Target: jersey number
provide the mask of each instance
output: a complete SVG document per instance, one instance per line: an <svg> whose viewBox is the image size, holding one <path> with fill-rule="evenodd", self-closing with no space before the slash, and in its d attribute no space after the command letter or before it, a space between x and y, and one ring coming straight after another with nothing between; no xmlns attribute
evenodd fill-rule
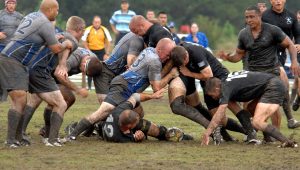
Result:
<svg viewBox="0 0 300 170"><path fill-rule="evenodd" d="M250 71L236 71L238 72L233 72L230 74L228 76L226 80L226 81L230 81L234 79L240 78L244 78L247 77L247 73Z"/></svg>
<svg viewBox="0 0 300 170"><path fill-rule="evenodd" d="M137 67L140 63L145 57L145 54L141 54L142 56L143 57L139 57L132 65L132 67Z"/></svg>
<svg viewBox="0 0 300 170"><path fill-rule="evenodd" d="M25 21L21 24L24 25L16 31L22 34L24 34L24 31L23 30L29 27L29 25L30 27L32 23L32 19L31 21L30 19Z"/></svg>

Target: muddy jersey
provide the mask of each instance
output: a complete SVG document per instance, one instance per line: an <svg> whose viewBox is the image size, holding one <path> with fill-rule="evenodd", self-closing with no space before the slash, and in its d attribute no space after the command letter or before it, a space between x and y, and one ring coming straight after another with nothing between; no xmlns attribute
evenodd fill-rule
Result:
<svg viewBox="0 0 300 170"><path fill-rule="evenodd" d="M39 51L41 47L45 45L48 46L53 45L59 43L55 36L55 30L52 24L44 14L40 12L34 12L24 17L24 18L18 27L11 40L6 46L1 53L5 56L10 57L15 59L24 65L27 66L36 55Z"/></svg>
<svg viewBox="0 0 300 170"><path fill-rule="evenodd" d="M186 66L191 72L200 73L201 71L202 70L207 67L210 66L214 77L216 77L220 79L225 79L227 76L229 72L217 59L216 57L215 57L208 51L200 45L194 43L190 43L184 42L179 45L182 46L186 49L189 54L189 61L187 65Z"/></svg>
<svg viewBox="0 0 300 170"><path fill-rule="evenodd" d="M153 47L155 48L160 39L165 38L171 38L169 39L173 40L173 38L170 32L165 28L158 24L153 24L146 33L143 37L145 44L149 47Z"/></svg>
<svg viewBox="0 0 300 170"><path fill-rule="evenodd" d="M219 102L221 104L228 104L229 101L231 101L246 102L254 99L259 97L264 94L265 90L264 92L266 86L270 79L274 78L274 75L266 73L256 72L242 71L238 71L240 72L234 72L228 75L227 79L223 81L222 80L221 92L221 96Z"/></svg>
<svg viewBox="0 0 300 170"><path fill-rule="evenodd" d="M6 36L6 38L0 40L0 44L6 45L9 42L20 23L23 18L23 15L16 11L12 12L8 12L5 10L1 10L0 13L0 32L4 32Z"/></svg>
<svg viewBox="0 0 300 170"><path fill-rule="evenodd" d="M131 133L125 134L120 130L119 121L119 117L121 113L125 110L132 110L133 108L132 104L131 103L126 101L127 102L124 102L115 108L107 118L105 122L102 126L102 130L103 138L108 141L115 142L134 142L135 140L132 131L129 132Z"/></svg>
<svg viewBox="0 0 300 170"><path fill-rule="evenodd" d="M46 72L51 72L54 70L58 63L58 54L54 54L48 47L44 46L39 52L30 65L30 69L37 68L44 70L48 71ZM64 36L64 38L59 41L63 42L66 39L71 40L73 49L72 47L71 53L75 50L76 50L78 46L78 42L71 34L66 32L61 32L63 33L58 33Z"/></svg>
<svg viewBox="0 0 300 170"><path fill-rule="evenodd" d="M144 43L142 38L138 36L131 32L129 32L118 42L116 46L112 52L111 57L104 61L104 62L109 70L110 70L116 75L118 75L126 71L127 59L127 55L129 54L133 55L138 56L141 51L142 51L144 47Z"/></svg>
<svg viewBox="0 0 300 170"><path fill-rule="evenodd" d="M262 29L260 33L256 39L254 39L249 26L247 26L243 29L240 31L238 41L238 48L242 50L245 50L248 54L248 69L251 71L264 71L276 68L279 65L277 53L277 45L279 44L285 39L286 35L285 33L281 31L281 29L276 26L271 25L266 23L262 23Z"/></svg>
<svg viewBox="0 0 300 170"><path fill-rule="evenodd" d="M86 56L97 57L94 53L87 49L80 47L78 47L70 56L67 61L68 75L71 76L75 74L81 73L80 67L82 59L82 58Z"/></svg>
<svg viewBox="0 0 300 170"><path fill-rule="evenodd" d="M151 80L152 81L160 81L161 79L161 73L162 65L158 55L155 48L149 47L142 51L138 57L135 61L127 71L121 74L124 80L125 79L128 84L128 89L131 93L140 92L144 91L149 85Z"/></svg>

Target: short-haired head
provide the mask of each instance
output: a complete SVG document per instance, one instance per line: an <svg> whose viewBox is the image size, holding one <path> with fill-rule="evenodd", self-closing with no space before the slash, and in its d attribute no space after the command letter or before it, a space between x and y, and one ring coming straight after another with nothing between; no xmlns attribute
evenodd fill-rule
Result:
<svg viewBox="0 0 300 170"><path fill-rule="evenodd" d="M248 7L247 7L245 11L254 11L256 12L254 13L261 14L260 10L257 6L253 5Z"/></svg>
<svg viewBox="0 0 300 170"><path fill-rule="evenodd" d="M141 15L136 15L134 16L133 16L129 24L129 29L130 27L131 32L140 36L144 35L146 32L146 30L145 25L150 22Z"/></svg>
<svg viewBox="0 0 300 170"><path fill-rule="evenodd" d="M129 129L129 130L135 127L136 123L137 124L139 120L139 114L132 110L125 110L120 114L119 119L119 126L121 127Z"/></svg>
<svg viewBox="0 0 300 170"><path fill-rule="evenodd" d="M213 77L209 78L207 81L206 79L205 90L206 93L210 93L215 92L216 87L217 88L220 88L221 86L221 81L220 79L215 77Z"/></svg>
<svg viewBox="0 0 300 170"><path fill-rule="evenodd" d="M55 20L56 16L58 15L59 5L57 1L55 0L43 0L40 5L40 11L51 21Z"/></svg>
<svg viewBox="0 0 300 170"><path fill-rule="evenodd" d="M158 54L160 59L163 63L168 59L169 59L171 51L176 45L174 41L169 38L164 38L160 40L158 41L160 42L158 42L156 47L157 51Z"/></svg>
<svg viewBox="0 0 300 170"><path fill-rule="evenodd" d="M86 62L86 71L85 69L86 75L87 75L91 77L98 76L101 74L102 70L102 62L96 57L91 57L88 62L87 64Z"/></svg>
<svg viewBox="0 0 300 170"><path fill-rule="evenodd" d="M184 59L187 53L186 49L183 47L181 46L177 46L173 48L170 55L171 60L172 60L175 67L179 67L183 65L184 65Z"/></svg>

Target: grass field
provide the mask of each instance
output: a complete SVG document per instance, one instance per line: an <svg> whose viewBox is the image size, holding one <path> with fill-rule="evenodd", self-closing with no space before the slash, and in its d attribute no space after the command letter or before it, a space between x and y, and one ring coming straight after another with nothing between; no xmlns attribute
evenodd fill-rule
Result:
<svg viewBox="0 0 300 170"><path fill-rule="evenodd" d="M247 145L242 142L244 136L236 133L230 133L241 142L224 143L219 146L210 145L206 147L200 146L200 137L204 129L198 125L183 117L172 114L168 104L167 96L162 99L150 101L143 103L146 118L156 123L171 127L176 126L195 137L195 141L189 141L177 143L171 142L161 142L151 138L145 142L139 143L118 144L105 142L100 140L95 137L89 138L81 137L73 143L68 143L61 147L50 148L43 145L37 133L43 124L42 115L44 104L38 109L31 122L28 128L32 141L32 146L15 149L9 149L0 144L0 169L164 169L267 169L300 169L300 148L288 149L277 148L278 143L274 144L257 146ZM79 98L71 109L66 112L64 123L61 130L61 136L64 136L63 128L70 122L80 120L82 117L98 108L98 104L94 93L90 91L90 96L86 99ZM6 133L8 102L0 104L0 143L4 143ZM288 130L286 126L286 120L283 115L281 131L286 135L296 133L295 137L296 141L300 141L300 130ZM294 113L297 119L300 120L300 113ZM230 70L237 68L235 65ZM262 138L260 132L258 137ZM229 112L228 116L233 116Z"/></svg>

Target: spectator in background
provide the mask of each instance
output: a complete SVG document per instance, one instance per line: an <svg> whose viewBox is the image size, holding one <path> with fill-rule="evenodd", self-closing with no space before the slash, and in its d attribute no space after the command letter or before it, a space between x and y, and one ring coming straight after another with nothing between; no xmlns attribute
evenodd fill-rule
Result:
<svg viewBox="0 0 300 170"><path fill-rule="evenodd" d="M300 21L300 10L298 10L297 13L297 18L299 24Z"/></svg>
<svg viewBox="0 0 300 170"><path fill-rule="evenodd" d="M151 10L147 10L146 15L146 19L150 21L155 20L156 20L155 12L154 11L150 9Z"/></svg>
<svg viewBox="0 0 300 170"><path fill-rule="evenodd" d="M177 35L176 32L175 23L172 21L171 21L168 26L172 35L174 42L175 40L176 45L178 45L179 44L181 40L180 39Z"/></svg>
<svg viewBox="0 0 300 170"><path fill-rule="evenodd" d="M23 18L23 15L16 11L17 0L5 0L5 9L1 10L0 13L0 51L2 51L7 43L9 42L17 28Z"/></svg>
<svg viewBox="0 0 300 170"><path fill-rule="evenodd" d="M191 42L201 45L205 48L209 47L208 46L208 40L206 36L203 32L198 32L199 30L197 23L195 23L195 22L191 24L191 32L185 39L186 42Z"/></svg>
<svg viewBox="0 0 300 170"><path fill-rule="evenodd" d="M264 2L259 2L258 1L257 6L259 9L261 13L261 14L265 11L267 10L266 3Z"/></svg>
<svg viewBox="0 0 300 170"><path fill-rule="evenodd" d="M100 16L94 16L92 25L86 28L84 34L82 38L83 44L85 48L90 50L95 54L96 54L99 60L102 61L108 58L109 58L110 47L110 43L112 40L111 36L107 28L101 25L102 24ZM88 76L88 89L91 90L92 78L93 77Z"/></svg>
<svg viewBox="0 0 300 170"><path fill-rule="evenodd" d="M168 19L167 13L163 11L162 11L160 12L159 12L158 16L158 20L161 26L165 27L166 28L170 31L170 30L167 25Z"/></svg>
<svg viewBox="0 0 300 170"><path fill-rule="evenodd" d="M111 27L116 36L115 42L115 46L121 38L130 31L129 28L129 24L132 17L137 14L134 11L130 10L129 9L129 4L127 0L122 0L121 3L121 10L115 11L113 15L110 20Z"/></svg>

